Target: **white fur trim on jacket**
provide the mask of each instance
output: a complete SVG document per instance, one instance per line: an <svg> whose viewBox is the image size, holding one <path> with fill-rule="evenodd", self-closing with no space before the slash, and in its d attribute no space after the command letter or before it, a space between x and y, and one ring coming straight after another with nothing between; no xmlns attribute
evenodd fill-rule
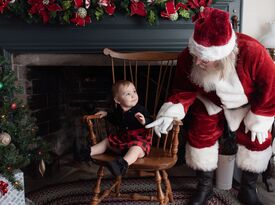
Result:
<svg viewBox="0 0 275 205"><path fill-rule="evenodd" d="M211 115L213 115L219 113L222 109L222 108L218 106L205 97L201 95L198 95L197 97L204 105L206 109L208 114Z"/></svg>
<svg viewBox="0 0 275 205"><path fill-rule="evenodd" d="M174 104L170 102L166 102L168 103L164 103L160 109L157 116L157 120L160 117L168 117L175 118L180 120L184 118L185 116L184 108L182 104L180 103Z"/></svg>
<svg viewBox="0 0 275 205"><path fill-rule="evenodd" d="M256 132L267 132L271 127L274 121L274 116L270 117L258 115L255 114L250 110L244 119L244 123L248 130Z"/></svg>
<svg viewBox="0 0 275 205"><path fill-rule="evenodd" d="M224 108L224 112L226 120L231 131L235 131L239 128L240 124L243 120L246 115L250 109L250 105L247 105L247 106L232 110Z"/></svg>
<svg viewBox="0 0 275 205"><path fill-rule="evenodd" d="M222 59L230 54L233 50L235 46L236 42L236 36L234 31L232 28L232 34L231 38L226 45L218 46L214 46L206 47L199 44L194 40L193 35L189 38L189 43L188 45L190 52L191 53L204 60L213 61Z"/></svg>
<svg viewBox="0 0 275 205"><path fill-rule="evenodd" d="M188 143L187 142L186 147L185 156L187 165L194 169L195 170L208 171L212 171L216 169L217 168L218 158L218 142L216 142L213 146L204 148L197 148L193 147Z"/></svg>
<svg viewBox="0 0 275 205"><path fill-rule="evenodd" d="M238 150L236 160L236 162L238 166L241 170L253 172L258 173L260 173L266 170L269 161L272 154L272 150L270 145L267 149L266 149L262 151L253 151L249 150L245 147L242 145L238 145Z"/></svg>

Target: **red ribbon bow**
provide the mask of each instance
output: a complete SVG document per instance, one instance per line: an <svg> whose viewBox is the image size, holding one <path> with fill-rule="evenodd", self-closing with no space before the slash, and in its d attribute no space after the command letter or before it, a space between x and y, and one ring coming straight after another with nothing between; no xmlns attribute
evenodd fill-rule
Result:
<svg viewBox="0 0 275 205"><path fill-rule="evenodd" d="M5 182L1 180L0 183L0 190L3 194L4 196L8 191L7 186L8 188L8 183Z"/></svg>

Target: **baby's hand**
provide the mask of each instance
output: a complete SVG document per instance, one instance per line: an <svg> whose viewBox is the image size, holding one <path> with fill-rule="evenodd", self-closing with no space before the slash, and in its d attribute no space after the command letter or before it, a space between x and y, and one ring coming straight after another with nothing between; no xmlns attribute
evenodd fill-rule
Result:
<svg viewBox="0 0 275 205"><path fill-rule="evenodd" d="M105 111L97 111L99 112L95 113L95 115L99 115L100 118L102 118L106 116L107 116L107 112Z"/></svg>
<svg viewBox="0 0 275 205"><path fill-rule="evenodd" d="M135 115L135 116L139 122L143 125L145 125L145 120L144 115L139 112L138 111Z"/></svg>

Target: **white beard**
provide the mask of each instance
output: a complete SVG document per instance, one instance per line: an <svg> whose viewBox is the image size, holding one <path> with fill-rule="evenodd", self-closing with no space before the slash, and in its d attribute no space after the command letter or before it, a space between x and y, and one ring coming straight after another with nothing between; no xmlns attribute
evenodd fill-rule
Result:
<svg viewBox="0 0 275 205"><path fill-rule="evenodd" d="M201 87L203 87L206 92L214 91L216 88L216 86L217 82L221 80L222 69L218 68L215 68L204 70L197 65L194 65L193 63L193 65L190 76L191 81Z"/></svg>
<svg viewBox="0 0 275 205"><path fill-rule="evenodd" d="M198 65L193 64L193 66L190 75L190 80L194 83L201 87L203 87L206 92L208 92L216 90L216 86L219 82L224 80L225 79L230 79L231 74L235 71L236 62L238 51L238 49L237 44L231 54L223 59L219 60L214 68L209 68L205 70L203 69Z"/></svg>

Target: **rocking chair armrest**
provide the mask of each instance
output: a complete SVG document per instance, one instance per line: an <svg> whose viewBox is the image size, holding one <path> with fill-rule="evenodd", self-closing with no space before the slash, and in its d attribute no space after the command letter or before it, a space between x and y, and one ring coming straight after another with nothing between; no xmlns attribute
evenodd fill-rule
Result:
<svg viewBox="0 0 275 205"><path fill-rule="evenodd" d="M96 119L100 119L100 115L96 115L95 114L91 115L84 115L83 117L83 121L86 122L89 120Z"/></svg>
<svg viewBox="0 0 275 205"><path fill-rule="evenodd" d="M86 123L88 130L88 135L91 140L92 144L93 145L97 144L97 139L94 129L94 125L92 121L90 120L96 119L100 119L100 115L87 115L83 116L83 122Z"/></svg>

